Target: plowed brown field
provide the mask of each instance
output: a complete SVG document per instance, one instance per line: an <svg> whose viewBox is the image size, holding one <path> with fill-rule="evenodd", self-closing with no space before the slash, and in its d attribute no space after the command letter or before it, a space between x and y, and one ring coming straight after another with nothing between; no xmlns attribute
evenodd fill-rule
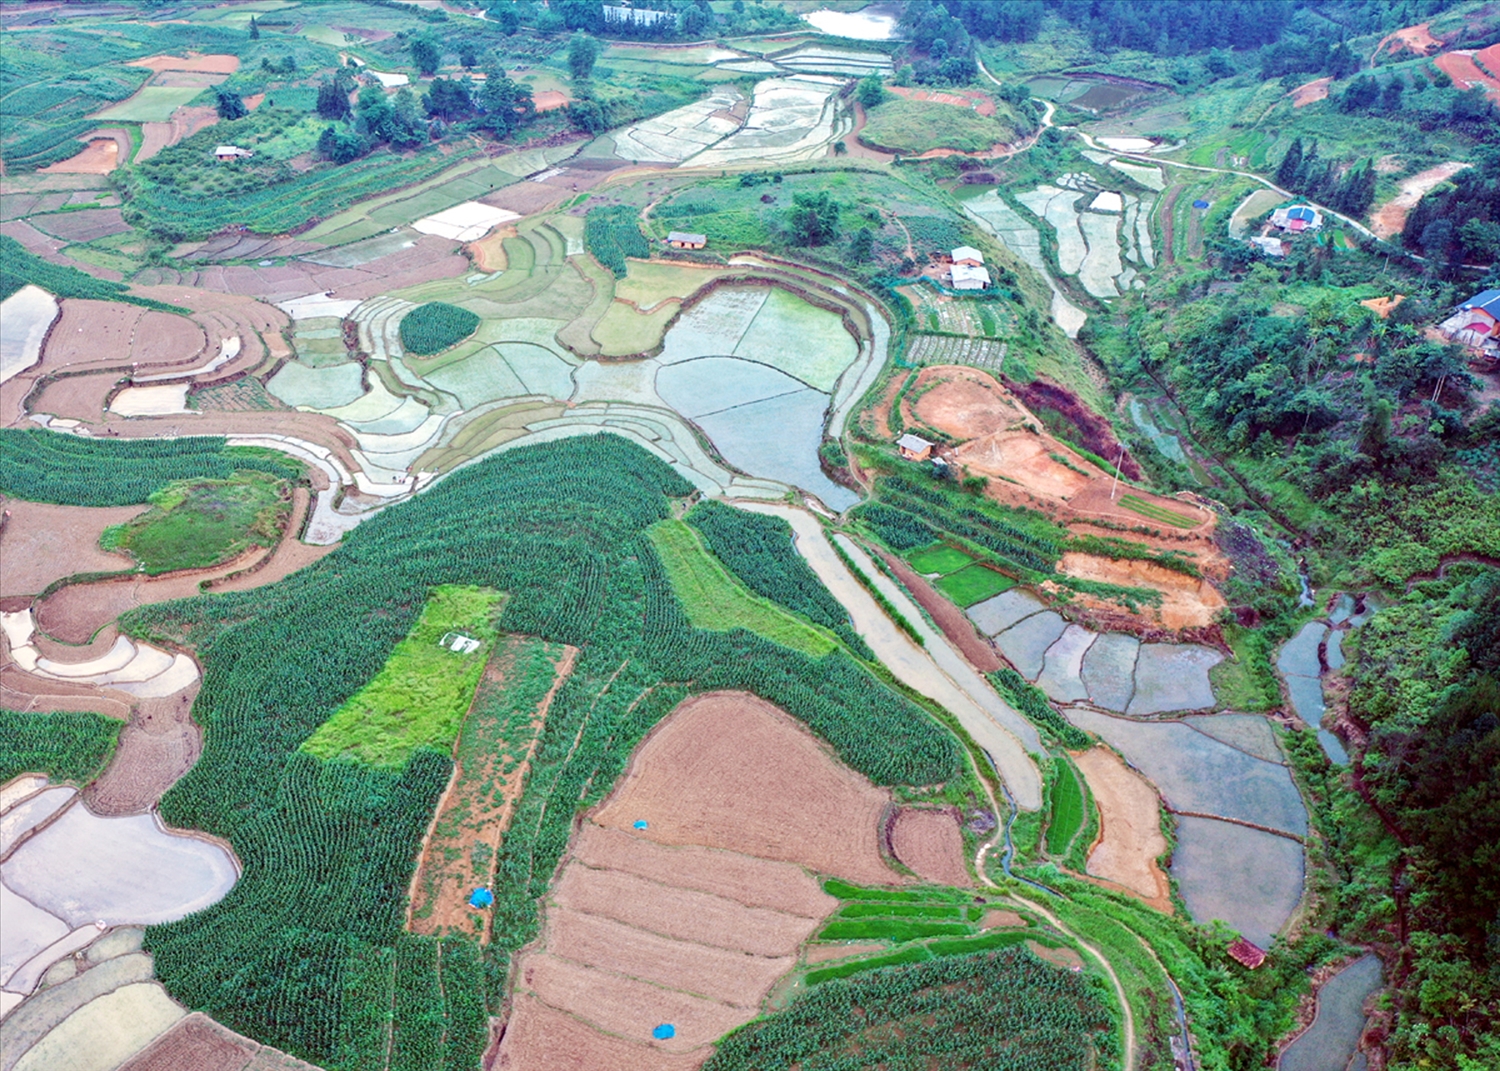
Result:
<svg viewBox="0 0 1500 1071"><path fill-rule="evenodd" d="M807 731L777 708L744 693L714 693L685 701L645 740L613 794L582 823L546 907L542 940L520 956L514 1007L492 1067L517 1071L695 1069L710 1055L714 1040L755 1016L773 986L794 966L800 949L838 904L799 863L860 880L891 884L899 880L880 859L877 823L889 797L835 761ZM657 1040L652 1031L670 1023L674 1037Z"/></svg>
<svg viewBox="0 0 1500 1071"><path fill-rule="evenodd" d="M127 66L144 67L157 72L168 70L201 72L206 73L233 74L238 68L240 62L238 56L223 54L200 54L190 51L184 56L169 55L165 54L128 61Z"/></svg>
<svg viewBox="0 0 1500 1071"><path fill-rule="evenodd" d="M1168 880L1155 860L1168 847L1160 829L1158 802L1155 790L1145 779L1125 766L1123 760L1102 745L1073 757L1083 775L1100 811L1101 827L1098 838L1088 855L1087 872L1125 888L1160 910L1171 912Z"/></svg>
<svg viewBox="0 0 1500 1071"><path fill-rule="evenodd" d="M957 814L953 810L904 807L898 811L890 833L892 851L896 858L923 879L941 885L964 886L972 884L964 857L963 842Z"/></svg>
<svg viewBox="0 0 1500 1071"><path fill-rule="evenodd" d="M0 571L0 598L38 594L49 584L64 577L84 572L124 571L135 567L129 555L100 550L99 539L105 528L123 523L148 509L145 505L102 508L63 506L0 498L0 505L6 513L0 532L0 556L5 566Z"/></svg>
<svg viewBox="0 0 1500 1071"><path fill-rule="evenodd" d="M641 819L650 822L643 836L662 843L704 845L799 864L861 884L892 884L898 880L880 858L877 821L889 795L837 761L802 725L771 704L745 693L714 693L687 700L653 732L637 754L622 784L595 816L599 824L625 830Z"/></svg>
<svg viewBox="0 0 1500 1071"><path fill-rule="evenodd" d="M1123 586L1152 588L1163 593L1160 607L1143 608L1143 614L1155 618L1163 627L1175 630L1207 627L1213 623L1219 611L1227 605L1223 597L1207 580L1191 577L1149 562L1137 560L1118 560L1071 552L1063 555L1058 564L1060 570L1069 576Z"/></svg>
<svg viewBox="0 0 1500 1071"><path fill-rule="evenodd" d="M91 135L86 147L74 156L40 169L39 173L92 174L108 174L128 159L131 143L128 134L121 129L98 130Z"/></svg>

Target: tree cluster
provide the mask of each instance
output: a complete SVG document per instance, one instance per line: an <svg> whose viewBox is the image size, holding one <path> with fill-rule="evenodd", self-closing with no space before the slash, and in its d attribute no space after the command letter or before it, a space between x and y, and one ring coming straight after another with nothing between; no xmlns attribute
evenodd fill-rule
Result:
<svg viewBox="0 0 1500 1071"><path fill-rule="evenodd" d="M1276 174L1277 184L1357 218L1365 215L1373 202L1377 176L1371 160L1321 160L1315 143L1305 149L1299 136L1294 140L1278 166Z"/></svg>
<svg viewBox="0 0 1500 1071"><path fill-rule="evenodd" d="M1500 145L1491 144L1477 149L1473 164L1427 194L1409 215L1403 237L1405 246L1426 256L1440 259L1453 268L1463 263L1493 264L1500 260Z"/></svg>

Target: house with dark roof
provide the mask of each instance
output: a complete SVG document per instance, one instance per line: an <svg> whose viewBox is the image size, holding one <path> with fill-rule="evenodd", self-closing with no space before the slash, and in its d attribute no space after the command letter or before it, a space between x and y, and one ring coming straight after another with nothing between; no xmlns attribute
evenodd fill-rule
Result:
<svg viewBox="0 0 1500 1071"><path fill-rule="evenodd" d="M1492 361L1500 361L1500 289L1488 289L1459 304L1437 329L1451 341L1465 346Z"/></svg>

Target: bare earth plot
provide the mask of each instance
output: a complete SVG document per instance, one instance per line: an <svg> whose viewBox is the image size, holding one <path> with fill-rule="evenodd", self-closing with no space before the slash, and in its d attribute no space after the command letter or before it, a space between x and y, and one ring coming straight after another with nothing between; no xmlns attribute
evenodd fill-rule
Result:
<svg viewBox="0 0 1500 1071"><path fill-rule="evenodd" d="M745 693L714 693L689 699L651 732L615 792L582 824L545 910L543 941L520 956L514 1009L493 1067L510 1069L693 1068L707 1058L717 1037L754 1017L774 983L795 966L799 949L837 905L804 867L868 883L892 884L901 880L879 858L879 821L890 796L837 762L813 736L779 709Z"/></svg>

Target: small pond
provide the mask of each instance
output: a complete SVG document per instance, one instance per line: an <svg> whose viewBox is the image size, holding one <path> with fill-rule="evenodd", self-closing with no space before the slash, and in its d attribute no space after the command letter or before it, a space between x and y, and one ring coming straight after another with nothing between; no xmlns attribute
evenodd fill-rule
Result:
<svg viewBox="0 0 1500 1071"><path fill-rule="evenodd" d="M1261 948L1267 948L1301 900L1305 870L1304 850L1298 841L1238 824L1212 819L1178 816L1176 845L1170 871L1194 920L1204 924L1217 918Z"/></svg>

